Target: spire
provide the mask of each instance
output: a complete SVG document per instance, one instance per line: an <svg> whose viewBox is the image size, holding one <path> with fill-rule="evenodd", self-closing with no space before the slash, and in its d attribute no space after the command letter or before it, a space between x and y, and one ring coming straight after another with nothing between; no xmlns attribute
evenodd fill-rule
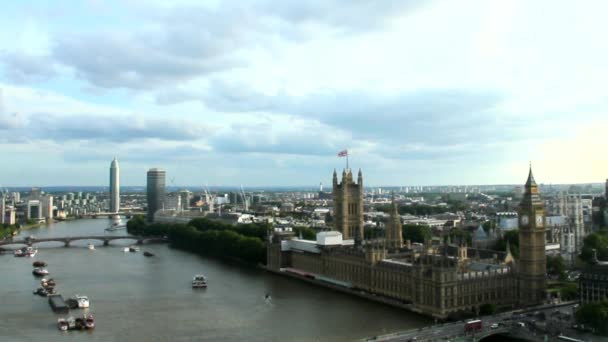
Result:
<svg viewBox="0 0 608 342"><path fill-rule="evenodd" d="M531 162L530 161L529 175L526 184L525 183L526 188L536 187L537 185L534 178L532 170Z"/></svg>
<svg viewBox="0 0 608 342"><path fill-rule="evenodd" d="M358 172L358 178L357 183L360 187L362 184L362 172L360 168Z"/></svg>
<svg viewBox="0 0 608 342"><path fill-rule="evenodd" d="M337 173L335 168L334 167L333 176L333 185L336 186L338 182Z"/></svg>

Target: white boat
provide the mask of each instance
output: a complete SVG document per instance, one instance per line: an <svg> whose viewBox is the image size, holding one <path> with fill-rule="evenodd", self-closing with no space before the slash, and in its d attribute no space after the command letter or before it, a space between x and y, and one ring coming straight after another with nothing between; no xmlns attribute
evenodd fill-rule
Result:
<svg viewBox="0 0 608 342"><path fill-rule="evenodd" d="M90 304L90 302L87 296L80 295L76 295L75 298L78 304L78 307L81 308L89 308Z"/></svg>
<svg viewBox="0 0 608 342"><path fill-rule="evenodd" d="M25 256L28 257L33 257L37 254L38 250L31 247L28 247L28 248L25 253Z"/></svg>
<svg viewBox="0 0 608 342"><path fill-rule="evenodd" d="M112 222L109 226L109 227L104 230L108 231L112 231L126 228L126 226L122 221L119 215L116 215L112 217Z"/></svg>
<svg viewBox="0 0 608 342"><path fill-rule="evenodd" d="M41 276L48 275L49 273L49 271L44 268L38 267L40 268L34 268L33 273L34 275Z"/></svg>
<svg viewBox="0 0 608 342"><path fill-rule="evenodd" d="M131 251L130 250L129 247L124 247L123 252L127 253Z"/></svg>
<svg viewBox="0 0 608 342"><path fill-rule="evenodd" d="M133 245L129 247L129 251L132 252L138 252L140 251L139 247Z"/></svg>
<svg viewBox="0 0 608 342"><path fill-rule="evenodd" d="M198 274L194 276L192 282L192 288L205 288L207 287L207 283L206 278L205 276L201 274Z"/></svg>
<svg viewBox="0 0 608 342"><path fill-rule="evenodd" d="M94 245L90 243L89 245L88 243L88 249L91 250L95 250L95 245Z"/></svg>

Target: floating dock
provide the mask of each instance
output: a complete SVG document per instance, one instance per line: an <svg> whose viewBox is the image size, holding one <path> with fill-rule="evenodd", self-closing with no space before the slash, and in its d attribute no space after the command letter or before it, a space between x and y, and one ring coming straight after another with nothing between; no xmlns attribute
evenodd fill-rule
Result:
<svg viewBox="0 0 608 342"><path fill-rule="evenodd" d="M69 312L69 308L60 294L56 294L54 295L50 295L48 296L48 300L49 304L54 312L59 313L67 313Z"/></svg>

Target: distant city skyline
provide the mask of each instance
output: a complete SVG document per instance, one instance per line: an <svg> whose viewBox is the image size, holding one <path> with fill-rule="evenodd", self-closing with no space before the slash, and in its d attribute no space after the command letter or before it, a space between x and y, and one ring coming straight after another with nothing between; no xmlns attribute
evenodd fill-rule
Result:
<svg viewBox="0 0 608 342"><path fill-rule="evenodd" d="M596 40L608 31L604 15L608 9L608 2L567 3L508 1L411 1L355 2L338 0L293 2L279 6L267 0L206 2L124 1L109 0L66 3L32 3L12 2L4 4L0 35L0 152L3 162L0 184L7 186L32 185L107 185L107 163L115 154L121 161L121 185L145 185L148 168L162 166L175 184L205 184L262 186L331 183L331 171L345 165L335 154L348 148L351 167L364 170L368 185L399 184L518 184L531 159L540 184L603 182L608 175L606 128L608 123L605 81L608 77L608 48Z"/></svg>

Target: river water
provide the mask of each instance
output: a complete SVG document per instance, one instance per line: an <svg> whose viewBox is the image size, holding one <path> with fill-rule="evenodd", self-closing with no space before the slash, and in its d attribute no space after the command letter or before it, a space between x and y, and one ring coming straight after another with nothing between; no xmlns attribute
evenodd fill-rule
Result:
<svg viewBox="0 0 608 342"><path fill-rule="evenodd" d="M98 241L75 241L69 249L58 243L42 243L36 258L16 258L9 254L0 255L0 341L265 341L345 341L432 324L430 320L405 311L271 274L263 271L230 264L169 248L167 244L145 244L140 248L155 253L154 257L146 258L141 253L124 253L122 249L134 241L118 240L105 247ZM43 260L48 263L49 277L56 279L58 292L67 298L77 294L87 295L91 301L91 311L96 319L96 329L92 331L79 331L61 332L56 328L56 319L63 316L52 313L46 299L32 294L40 281L31 274L33 260ZM22 232L20 236L53 237L88 235L126 235L126 230L106 232L110 219L85 219L76 221L54 223L43 227ZM210 285L207 289L193 290L190 285L192 275L204 272ZM86 249L89 242L98 245L95 250ZM71 310L73 316L82 314L81 310ZM266 292L271 294L271 300L264 299Z"/></svg>

